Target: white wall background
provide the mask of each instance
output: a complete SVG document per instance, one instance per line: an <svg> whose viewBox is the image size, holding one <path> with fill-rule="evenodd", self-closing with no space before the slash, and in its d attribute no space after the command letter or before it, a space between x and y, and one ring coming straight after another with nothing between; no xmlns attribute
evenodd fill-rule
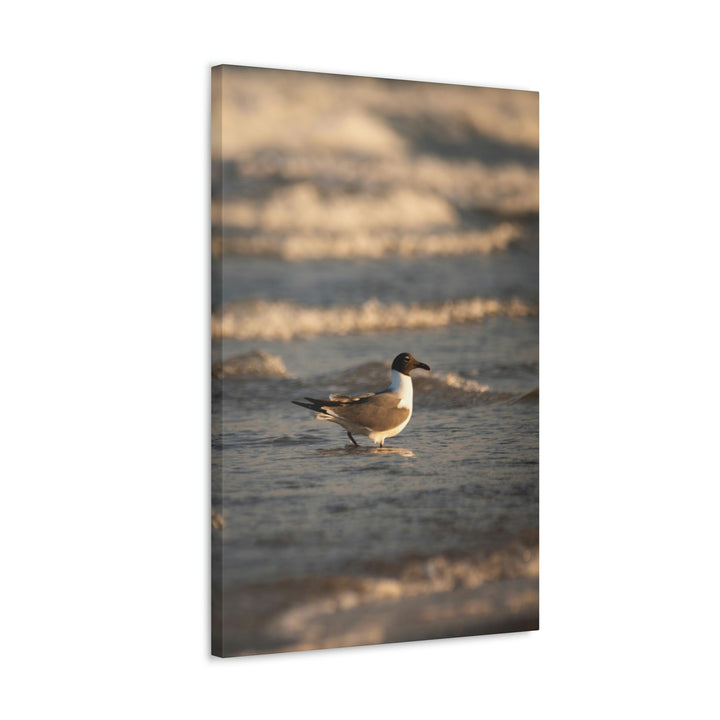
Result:
<svg viewBox="0 0 720 720"><path fill-rule="evenodd" d="M717 717L718 626L717 314L718 178L717 46L709 4L525 2L428 4L367 1L350 6L328 2L276 3L81 2L14 4L4 9L0 88L2 94L0 310L3 331L0 537L3 583L0 623L4 687L0 700L4 717L147 718L254 717ZM219 661L209 657L208 606L209 67L220 62L540 90L541 94L542 389L541 418L541 631L536 633Z"/></svg>

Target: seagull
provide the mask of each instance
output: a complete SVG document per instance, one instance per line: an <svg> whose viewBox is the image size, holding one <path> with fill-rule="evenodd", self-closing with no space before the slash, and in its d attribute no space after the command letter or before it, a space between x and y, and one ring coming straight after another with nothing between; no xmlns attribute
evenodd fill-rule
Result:
<svg viewBox="0 0 720 720"><path fill-rule="evenodd" d="M391 372L392 383L383 391L354 397L339 395L331 395L329 400L318 400L306 397L307 403L292 400L294 404L307 408L317 413L316 418L331 421L341 425L354 445L359 446L352 433L365 435L382 449L385 439L399 434L409 422L413 408L413 388L410 373L413 369L420 368L430 372L430 367L426 364L418 361L409 353L401 353L393 360Z"/></svg>

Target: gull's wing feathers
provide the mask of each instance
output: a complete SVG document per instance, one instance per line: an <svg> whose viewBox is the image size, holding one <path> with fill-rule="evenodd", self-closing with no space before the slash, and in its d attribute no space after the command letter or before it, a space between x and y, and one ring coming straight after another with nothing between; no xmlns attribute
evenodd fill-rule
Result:
<svg viewBox="0 0 720 720"><path fill-rule="evenodd" d="M375 394L370 394L356 398L345 396L334 395L331 400L319 400L306 397L307 403L292 401L296 405L312 410L329 419L333 418L377 432L382 432L396 427L405 421L411 412L405 407L399 407L400 398L392 393L382 392Z"/></svg>
<svg viewBox="0 0 720 720"><path fill-rule="evenodd" d="M357 426L365 427L375 432L383 432L394 428L403 423L409 417L410 411L407 407L399 407L400 398L392 393L380 393L349 402L322 408L326 414Z"/></svg>

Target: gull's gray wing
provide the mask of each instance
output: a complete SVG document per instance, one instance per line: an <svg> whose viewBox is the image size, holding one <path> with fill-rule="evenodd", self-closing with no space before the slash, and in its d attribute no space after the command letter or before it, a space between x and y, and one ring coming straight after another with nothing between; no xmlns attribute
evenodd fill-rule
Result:
<svg viewBox="0 0 720 720"><path fill-rule="evenodd" d="M397 407L401 399L393 393L384 392L347 402L325 403L321 410L326 414L345 420L350 423L370 429L374 431L381 432L397 427L409 417L410 411L405 407Z"/></svg>

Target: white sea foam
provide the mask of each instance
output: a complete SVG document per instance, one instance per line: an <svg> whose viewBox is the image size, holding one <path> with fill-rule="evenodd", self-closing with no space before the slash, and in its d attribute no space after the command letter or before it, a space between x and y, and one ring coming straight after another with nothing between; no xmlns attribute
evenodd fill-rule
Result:
<svg viewBox="0 0 720 720"><path fill-rule="evenodd" d="M523 236L520 228L513 223L502 222L485 231L467 231L437 232L430 235L418 232L397 233L352 231L338 234L286 234L281 236L261 235L225 239L224 244L214 243L213 252L217 255L223 251L238 255L276 257L292 261L329 258L336 259L347 259L360 258L377 259L390 256L407 257L452 256L468 254L488 253L504 249Z"/></svg>
<svg viewBox="0 0 720 720"><path fill-rule="evenodd" d="M231 304L212 316L212 337L243 339L288 340L293 338L323 334L369 333L390 329L419 329L445 326L450 324L476 322L490 316L524 317L537 314L537 306L517 299L507 301L478 297L467 299L425 304L382 303L373 298L358 306L341 306L321 307L305 306L285 301L255 301Z"/></svg>
<svg viewBox="0 0 720 720"><path fill-rule="evenodd" d="M444 84L388 82L371 78L325 75L245 68L223 68L222 91L214 96L213 114L224 118L222 137L215 137L217 152L221 143L225 156L261 148L276 147L286 151L299 146L309 146L315 149L352 150L359 153L388 155L408 151L403 136L393 127L392 118L414 123L404 131L423 130L432 122L442 125L447 135L462 140L470 131L511 144L534 148L538 143L538 93Z"/></svg>
<svg viewBox="0 0 720 720"><path fill-rule="evenodd" d="M312 177L316 185L337 192L338 188L355 187L379 194L387 193L389 188L401 187L419 192L436 194L462 208L482 208L497 212L512 213L536 212L538 208L539 182L539 168L511 162L490 166L477 159L452 159L430 156L364 160L327 153L311 153L298 151L293 153L242 157L241 165L244 173L256 183L264 178L275 182L279 179L299 184Z"/></svg>
<svg viewBox="0 0 720 720"><path fill-rule="evenodd" d="M456 597L459 592L476 590L495 582L512 579L516 581L518 591L508 597L505 593L499 598L473 595L472 606L466 609L473 618L492 615L498 612L498 600L507 605L503 612L519 612L528 607L537 607L538 549L529 547L497 552L483 559L468 558L452 560L441 556L410 562L400 573L399 577L369 577L346 580L344 588L339 581L337 590L296 606L279 615L273 622L273 631L280 636L299 638L298 648L327 647L384 642L390 629L387 622L398 622L392 611L386 619L383 613L350 617L360 621L350 635L344 629L328 638L328 623L331 629L333 619L359 608L382 610L413 598L426 597ZM421 608L425 619L443 620L443 609L458 610L438 602Z"/></svg>
<svg viewBox="0 0 720 720"><path fill-rule="evenodd" d="M458 374L453 372L447 373L440 373L433 376L439 380L448 387L460 390L464 392L479 393L485 393L489 391L489 386L470 379L464 378Z"/></svg>
<svg viewBox="0 0 720 720"><path fill-rule="evenodd" d="M248 353L233 356L223 361L213 363L212 370L213 376L220 379L233 377L256 376L281 377L290 377L281 357L273 355L262 350L255 350Z"/></svg>
<svg viewBox="0 0 720 720"><path fill-rule="evenodd" d="M380 196L370 193L343 194L327 197L321 194L315 185L307 182L278 189L264 201L250 200L225 201L220 208L215 208L214 217L220 216L224 225L248 229L261 229L266 232L278 232L294 230L352 231L391 228L420 228L430 226L455 226L458 221L457 214L451 205L439 195L424 191L402 188Z"/></svg>
<svg viewBox="0 0 720 720"><path fill-rule="evenodd" d="M400 226L418 226L429 213L432 218L453 216L453 206L507 213L537 212L538 206L538 101L536 93L420 83L388 83L366 78L340 78L313 74L227 69L223 74L223 92L215 95L213 115L222 120L222 132L214 133L213 157L236 168L223 176L226 225L236 219L239 227L292 229L347 226L353 216L362 226L385 224L393 205L398 209ZM403 204L413 212L404 218ZM322 191L322 197L311 194L314 188Z"/></svg>

